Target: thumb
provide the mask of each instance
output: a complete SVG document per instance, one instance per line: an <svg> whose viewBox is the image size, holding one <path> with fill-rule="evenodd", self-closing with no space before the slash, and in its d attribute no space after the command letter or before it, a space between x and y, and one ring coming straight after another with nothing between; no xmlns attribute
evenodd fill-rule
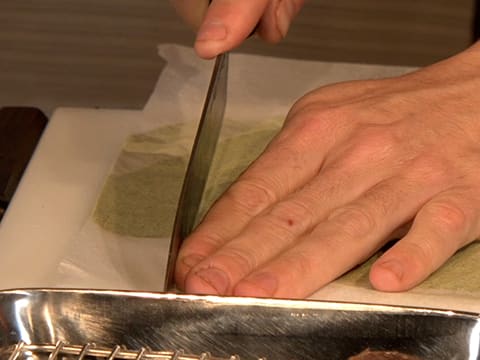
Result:
<svg viewBox="0 0 480 360"><path fill-rule="evenodd" d="M200 57L207 58L211 58L221 53L232 49L238 46L248 37L259 21L266 10L269 0L213 0L206 14L203 22L198 32L195 44L195 50Z"/></svg>

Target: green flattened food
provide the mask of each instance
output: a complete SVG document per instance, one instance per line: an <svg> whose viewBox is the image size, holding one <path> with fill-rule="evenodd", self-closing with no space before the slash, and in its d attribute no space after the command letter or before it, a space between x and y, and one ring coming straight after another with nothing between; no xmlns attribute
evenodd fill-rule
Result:
<svg viewBox="0 0 480 360"><path fill-rule="evenodd" d="M185 158L176 157L168 155L157 155L157 161L143 168L130 173L125 173L117 175L113 174L108 177L97 203L93 216L95 221L108 231L123 235L141 237L169 237L173 225L175 209L181 185L180 180L184 173L186 165ZM129 153L121 155L128 157Z"/></svg>
<svg viewBox="0 0 480 360"><path fill-rule="evenodd" d="M170 237L178 199L181 189L192 142L195 134L195 123L165 126L146 133L133 135L126 140L122 151L104 185L93 214L94 221L108 231L126 236L145 237ZM281 119L267 121L262 124L243 124L229 120L225 122L210 171L198 218L200 219L216 199L263 150L272 137L277 133L282 124Z"/></svg>

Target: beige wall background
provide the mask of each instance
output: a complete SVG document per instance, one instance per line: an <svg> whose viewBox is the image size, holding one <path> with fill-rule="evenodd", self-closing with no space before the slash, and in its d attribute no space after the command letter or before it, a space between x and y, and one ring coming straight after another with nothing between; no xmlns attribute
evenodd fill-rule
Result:
<svg viewBox="0 0 480 360"><path fill-rule="evenodd" d="M39 107L48 113L58 106L141 108L148 97L164 64L155 51L157 44L167 42L191 45L194 35L179 20L166 0L0 0L0 106L13 105L27 105ZM334 61L412 65L421 66L449 56L467 47L472 42L473 0L310 0L294 24L287 38L277 46L267 45L251 38L239 51L277 56Z"/></svg>

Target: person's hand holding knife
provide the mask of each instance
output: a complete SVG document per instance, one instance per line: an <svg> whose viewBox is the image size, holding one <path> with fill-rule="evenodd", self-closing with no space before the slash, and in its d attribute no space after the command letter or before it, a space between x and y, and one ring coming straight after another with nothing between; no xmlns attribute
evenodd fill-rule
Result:
<svg viewBox="0 0 480 360"><path fill-rule="evenodd" d="M197 36L195 44L195 49L198 55L203 58L211 58L222 52L228 51L240 45L253 31L257 27L256 34L266 41L274 43L279 41L286 36L293 18L297 15L304 3L305 0L212 0L210 6L208 0L171 0L178 13L190 26L197 30Z"/></svg>

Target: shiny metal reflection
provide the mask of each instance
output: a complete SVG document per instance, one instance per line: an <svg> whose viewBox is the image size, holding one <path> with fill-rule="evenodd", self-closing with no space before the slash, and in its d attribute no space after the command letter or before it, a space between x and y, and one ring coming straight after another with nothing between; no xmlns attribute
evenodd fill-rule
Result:
<svg viewBox="0 0 480 360"><path fill-rule="evenodd" d="M0 359L19 360L77 360L122 359L191 360L266 359L281 360L345 359L366 349L399 351L415 355L422 359L449 360L479 360L480 316L476 314L440 310L330 302L218 297L152 293L45 289L41 290L16 290L0 292Z"/></svg>

